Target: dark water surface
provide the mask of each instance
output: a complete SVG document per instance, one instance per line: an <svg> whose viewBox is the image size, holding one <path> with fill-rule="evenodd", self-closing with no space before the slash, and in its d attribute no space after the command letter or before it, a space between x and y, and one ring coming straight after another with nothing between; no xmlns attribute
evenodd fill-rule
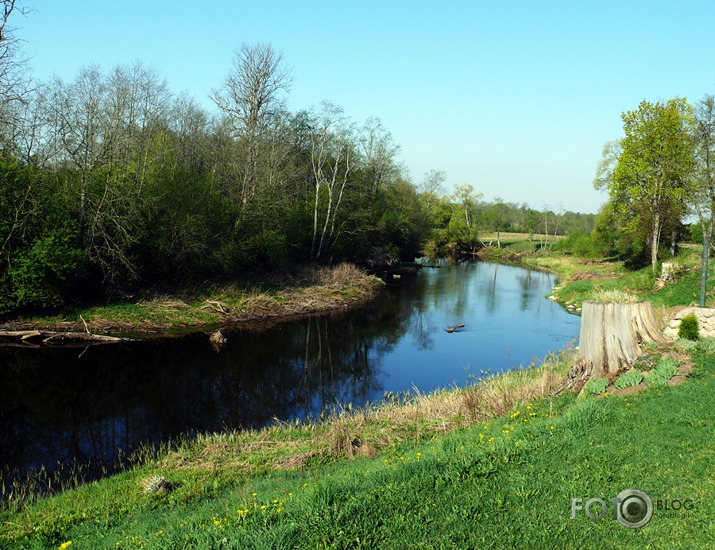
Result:
<svg viewBox="0 0 715 550"><path fill-rule="evenodd" d="M544 297L557 282L555 275L492 263L469 263L422 270L420 274L389 287L376 301L362 308L282 323L261 331L235 328L225 332L228 344L217 352L203 333L165 339L79 348L49 349L0 348L0 467L9 468L47 467L76 460L96 466L147 442L158 443L185 434L264 425L276 418L283 420L313 416L331 405L380 401L386 392L421 391L468 383L470 376L488 370L496 372L531 363L571 342L579 331L580 319ZM465 327L449 335L445 328L464 322Z"/></svg>

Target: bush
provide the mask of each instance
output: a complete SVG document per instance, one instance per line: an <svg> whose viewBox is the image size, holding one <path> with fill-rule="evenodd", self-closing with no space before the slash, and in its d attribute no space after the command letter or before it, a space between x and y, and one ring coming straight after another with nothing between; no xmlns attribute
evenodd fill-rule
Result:
<svg viewBox="0 0 715 550"><path fill-rule="evenodd" d="M677 337L695 341L699 339L699 320L694 314L690 314L682 318Z"/></svg>
<svg viewBox="0 0 715 550"><path fill-rule="evenodd" d="M631 386L635 386L641 383L643 379L642 373L637 370L630 370L619 377L614 384L614 388L623 389Z"/></svg>

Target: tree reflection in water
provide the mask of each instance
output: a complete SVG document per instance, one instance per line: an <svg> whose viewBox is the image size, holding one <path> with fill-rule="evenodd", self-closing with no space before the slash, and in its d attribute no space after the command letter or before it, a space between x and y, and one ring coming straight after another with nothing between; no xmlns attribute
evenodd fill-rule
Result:
<svg viewBox="0 0 715 550"><path fill-rule="evenodd" d="M0 348L0 467L21 469L79 462L95 473L145 443L154 444L202 432L261 427L274 421L318 416L324 409L351 403L356 406L380 399L385 391L402 392L416 387L422 392L468 381L467 367L497 371L565 345L578 331L579 321L543 297L554 284L554 276L506 266L479 263L450 265L443 269L426 269L417 277L385 291L378 300L362 308L282 323L260 330L244 328L222 329L228 343L217 352L204 333L155 340L80 348L48 349ZM447 335L444 328L465 322L465 330Z"/></svg>

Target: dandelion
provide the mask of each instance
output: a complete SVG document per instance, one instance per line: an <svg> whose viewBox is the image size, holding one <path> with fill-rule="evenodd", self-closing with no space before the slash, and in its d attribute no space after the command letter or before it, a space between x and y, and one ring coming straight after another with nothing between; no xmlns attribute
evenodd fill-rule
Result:
<svg viewBox="0 0 715 550"><path fill-rule="evenodd" d="M512 420L513 419L519 416L520 415L520 411L517 411L511 415Z"/></svg>
<svg viewBox="0 0 715 550"><path fill-rule="evenodd" d="M507 430L502 430L502 433L506 434L510 433L509 432L508 428Z"/></svg>
<svg viewBox="0 0 715 550"><path fill-rule="evenodd" d="M488 443L493 443L495 441L494 437L491 437L488 441Z"/></svg>
<svg viewBox="0 0 715 550"><path fill-rule="evenodd" d="M64 550L71 546L72 542L73 541L67 541L59 546L59 550Z"/></svg>
<svg viewBox="0 0 715 550"><path fill-rule="evenodd" d="M479 433L480 442L482 439L483 441L484 436L483 433Z"/></svg>
<svg viewBox="0 0 715 550"><path fill-rule="evenodd" d="M160 536L165 536L165 534L163 530L160 530L156 532L156 536L162 537Z"/></svg>
<svg viewBox="0 0 715 550"><path fill-rule="evenodd" d="M554 430L555 429L553 425L551 425L550 428L552 430Z"/></svg>
<svg viewBox="0 0 715 550"><path fill-rule="evenodd" d="M258 495L255 491L253 494L252 492L252 497L254 497L254 498L258 496Z"/></svg>
<svg viewBox="0 0 715 550"><path fill-rule="evenodd" d="M422 456L422 453L420 452L419 451L416 455L418 458Z"/></svg>
<svg viewBox="0 0 715 550"><path fill-rule="evenodd" d="M608 397L609 396L609 392L605 392L604 395L604 397Z"/></svg>
<svg viewBox="0 0 715 550"><path fill-rule="evenodd" d="M266 505L261 505L260 509L263 510L267 509L266 508Z"/></svg>

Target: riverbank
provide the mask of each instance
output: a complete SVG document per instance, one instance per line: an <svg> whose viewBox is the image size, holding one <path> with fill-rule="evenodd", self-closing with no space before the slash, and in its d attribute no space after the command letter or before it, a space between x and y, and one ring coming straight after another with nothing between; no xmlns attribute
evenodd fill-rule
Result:
<svg viewBox="0 0 715 550"><path fill-rule="evenodd" d="M170 333L209 329L234 324L260 322L345 308L372 300L384 285L381 280L350 264L341 264L333 267L303 268L294 273L270 276L260 282L218 285L207 288L188 290L176 295L152 295L139 300L119 302L101 306L79 308L52 316L38 316L10 319L0 323L0 331L51 331L99 334L118 334L140 336L153 336Z"/></svg>
<svg viewBox="0 0 715 550"><path fill-rule="evenodd" d="M713 510L715 484L707 469L714 457L715 435L708 428L715 420L709 398L715 388L715 348L709 340L680 351L693 357L693 373L679 386L654 386L634 395L601 392L601 396L553 395L572 361L569 350L551 356L544 365L505 373L478 384L426 394L394 395L381 404L361 410L344 409L311 424L283 424L260 430L201 435L160 450L157 457L149 449L130 471L47 498L16 494L0 517L2 547L56 548L71 541L71 548L118 548L319 547L435 547L447 541L455 547L487 546L589 548L636 545L681 548L706 547ZM643 529L629 530L609 519L593 522L581 512L572 520L572 498L601 498L605 501L634 486L665 502L691 502L688 518L672 518L660 513ZM671 284L670 301L686 292L686 275ZM561 289L586 281L597 286L599 280L576 277ZM621 277L621 291L629 279Z"/></svg>
<svg viewBox="0 0 715 550"><path fill-rule="evenodd" d="M344 410L319 423L282 425L255 431L208 434L169 449L122 474L32 502L16 503L0 513L0 548L56 548L71 542L71 548L191 548L438 547L446 542L455 547L588 548L646 546L676 548L706 548L710 540L715 503L715 479L709 473L715 447L715 435L709 428L715 420L709 397L715 389L715 345L704 340L690 349L695 365L694 373L679 385L656 386L634 395L552 395L571 360L567 352L553 356L542 366L505 373L477 385L429 394L397 397L393 401L360 411ZM592 521L580 510L573 519L573 499L612 499L629 487L646 491L659 506L648 525L638 530L622 527L608 515L601 521ZM666 514L678 501L678 514Z"/></svg>

